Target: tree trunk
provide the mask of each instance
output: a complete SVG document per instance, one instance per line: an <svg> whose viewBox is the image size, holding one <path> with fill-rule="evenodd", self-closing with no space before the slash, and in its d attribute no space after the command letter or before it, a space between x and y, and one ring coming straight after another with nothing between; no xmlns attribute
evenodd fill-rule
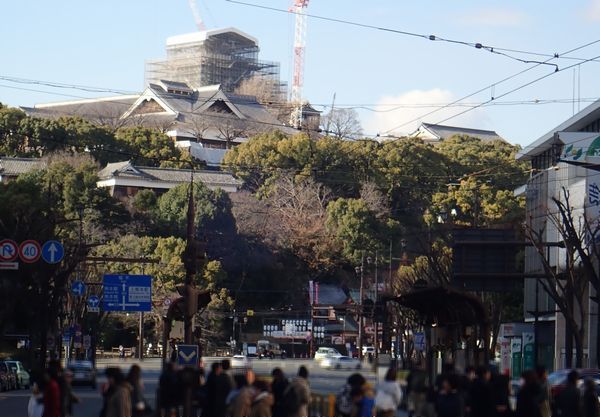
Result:
<svg viewBox="0 0 600 417"><path fill-rule="evenodd" d="M572 368L573 346L573 329L572 325L569 320L565 320L565 368Z"/></svg>
<svg viewBox="0 0 600 417"><path fill-rule="evenodd" d="M582 328L573 332L576 358L575 359L575 368L583 368L583 357L584 353L583 342L583 337L584 329Z"/></svg>

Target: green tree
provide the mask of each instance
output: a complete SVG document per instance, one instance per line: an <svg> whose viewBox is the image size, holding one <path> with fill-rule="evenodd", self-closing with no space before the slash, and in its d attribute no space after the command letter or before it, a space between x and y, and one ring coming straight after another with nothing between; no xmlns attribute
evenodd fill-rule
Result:
<svg viewBox="0 0 600 417"><path fill-rule="evenodd" d="M7 297L3 300L0 323L4 326L11 325L20 326L17 330L29 332L33 346L40 346L43 353L40 359L42 366L45 360L47 335L49 331L57 332L58 316L71 314L64 309L68 280L82 257L88 253L90 247L114 232L113 228L124 225L128 220L127 211L103 189L96 188L96 166L88 162L71 159L51 162L47 169L20 176L16 181L0 185L0 235L21 242L28 239L34 239L42 242L52 239L61 240L65 249L65 258L60 264L50 265L43 262L22 265L19 270L6 272L0 278L0 282ZM28 300L29 306L34 305L39 308L22 308L22 300Z"/></svg>
<svg viewBox="0 0 600 417"><path fill-rule="evenodd" d="M514 189L516 184L522 184L526 180L528 172L527 164L516 159L516 154L521 148L501 140L491 141L486 141L467 136L455 136L441 142L435 149L448 159L448 174L451 182L459 181L468 175L476 175L483 181L489 181L490 185L498 189Z"/></svg>
<svg viewBox="0 0 600 417"><path fill-rule="evenodd" d="M369 209L367 205L363 200L355 199L345 199L341 198L330 203L327 207L327 226L335 235L338 242L341 246L343 255L349 262L358 262L361 256L361 252L364 251L371 253L382 249L378 240L379 225L375 216Z"/></svg>
<svg viewBox="0 0 600 417"><path fill-rule="evenodd" d="M446 173L447 159L432 146L424 143L420 139L406 138L386 142L378 149L375 169L374 180L386 193L389 199L392 211L396 218L402 218L406 221L410 222L418 219L431 202L431 195L445 185L448 180Z"/></svg>
<svg viewBox="0 0 600 417"><path fill-rule="evenodd" d="M199 236L210 236L213 232L224 233L235 233L235 221L231 212L231 201L227 193L221 189L211 190L200 182L195 182L193 191L195 206L195 220ZM189 184L182 184L168 191L159 198L156 215L164 230L176 236L186 237Z"/></svg>
<svg viewBox="0 0 600 417"><path fill-rule="evenodd" d="M25 113L18 109L0 106L0 154L11 156L24 156L26 152L24 142L20 130L20 122L27 117Z"/></svg>
<svg viewBox="0 0 600 417"><path fill-rule="evenodd" d="M158 130L142 127L128 127L119 129L116 133L116 139L131 155L131 159L133 159L137 165L150 166L173 167L188 167L191 160L189 155L183 155L180 150L176 147L174 141L165 134Z"/></svg>
<svg viewBox="0 0 600 417"><path fill-rule="evenodd" d="M486 183L482 183L472 176L467 179L462 181L457 185L451 185L446 193L435 193L432 198L432 211L436 216L441 215L447 216L456 224L474 227L509 225L515 226L523 220L524 214L524 198L516 197L511 190L498 190Z"/></svg>

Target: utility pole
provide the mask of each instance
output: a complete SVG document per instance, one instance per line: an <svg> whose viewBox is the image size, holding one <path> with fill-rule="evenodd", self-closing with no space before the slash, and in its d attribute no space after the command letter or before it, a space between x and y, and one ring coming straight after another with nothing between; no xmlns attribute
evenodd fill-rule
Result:
<svg viewBox="0 0 600 417"><path fill-rule="evenodd" d="M364 251L363 249L361 256L360 276L359 303L359 326L358 337L359 357L361 361L363 358L363 295L364 273Z"/></svg>
<svg viewBox="0 0 600 417"><path fill-rule="evenodd" d="M192 327L193 312L190 306L194 294L193 290L194 286L194 278L196 271L196 256L195 233L195 211L193 193L193 170L192 170L190 182L187 215L187 240L184 255L184 265L186 270L185 281L185 288L184 295L186 307L184 315L184 338L185 344L192 344L193 338L193 331Z"/></svg>
<svg viewBox="0 0 600 417"><path fill-rule="evenodd" d="M378 331L379 327L378 318L376 312L378 304L378 298L379 292L378 285L379 287L378 276L378 253L376 250L375 259L375 302L373 307L374 329L375 327L374 342L374 355L376 359L378 356L378 346L379 342L378 337Z"/></svg>

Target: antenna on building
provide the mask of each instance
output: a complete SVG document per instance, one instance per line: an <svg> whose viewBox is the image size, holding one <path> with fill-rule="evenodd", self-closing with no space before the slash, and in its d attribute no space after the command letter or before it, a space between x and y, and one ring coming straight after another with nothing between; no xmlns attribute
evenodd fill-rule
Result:
<svg viewBox="0 0 600 417"><path fill-rule="evenodd" d="M188 2L192 11L196 25L199 31L205 31L206 27L200 13L196 0L188 0Z"/></svg>
<svg viewBox="0 0 600 417"><path fill-rule="evenodd" d="M294 107L291 115L290 124L296 128L300 128L302 124L302 111L303 107L302 98L302 90L304 78L304 60L306 43L307 21L307 17L305 11L308 6L309 0L293 0L293 5L289 10L296 14L295 21L294 56L294 68L292 84L291 101Z"/></svg>

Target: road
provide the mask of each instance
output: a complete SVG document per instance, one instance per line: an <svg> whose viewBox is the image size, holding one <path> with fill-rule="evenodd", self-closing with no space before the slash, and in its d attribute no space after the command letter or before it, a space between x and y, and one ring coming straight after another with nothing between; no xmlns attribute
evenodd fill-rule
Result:
<svg viewBox="0 0 600 417"><path fill-rule="evenodd" d="M74 406L74 417L95 417L99 414L102 403L100 388L106 381L103 375L105 368L111 366L120 366L125 373L133 363L141 364L144 387L144 393L150 404L154 405L155 397L160 371L160 359L152 358L142 361L128 360L124 362L116 360L98 360L98 388L94 390L88 387L74 387L74 393L81 399L81 403ZM343 385L347 377L355 371L341 370L324 370L311 360L288 359L284 360L251 360L251 365L257 376L268 376L274 367L280 367L288 377L294 376L301 365L306 366L309 372L309 380L311 388L314 392L325 394L337 392ZM27 417L27 406L30 395L29 389L0 393L0 417ZM376 374L367 369L359 371L371 382L376 383ZM224 358L204 358L206 370L210 369L210 363Z"/></svg>

